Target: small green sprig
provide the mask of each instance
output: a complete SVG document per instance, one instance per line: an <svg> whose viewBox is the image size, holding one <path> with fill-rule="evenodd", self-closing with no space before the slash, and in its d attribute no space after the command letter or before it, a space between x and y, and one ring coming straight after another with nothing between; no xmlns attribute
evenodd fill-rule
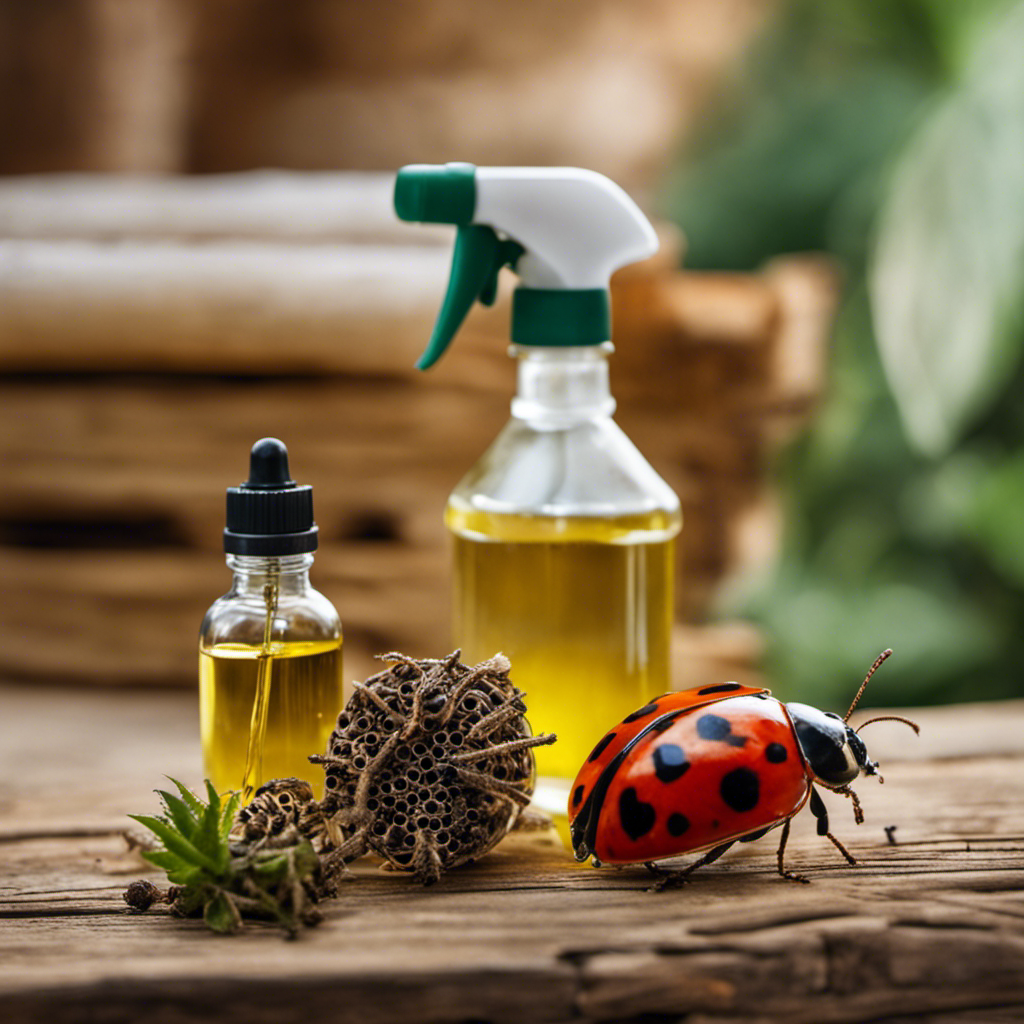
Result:
<svg viewBox="0 0 1024 1024"><path fill-rule="evenodd" d="M128 815L158 837L163 848L142 852L142 857L165 871L172 888L161 899L171 904L172 911L182 916L202 916L208 928L218 933L234 933L242 928L244 916L274 920L294 937L301 924L311 925L320 921L320 914L312 904L316 896L320 859L305 838L288 845L231 841L231 832L240 801L238 792L223 801L207 779L207 803L178 781L171 779L179 795L157 789L165 811L164 815ZM146 907L129 900L139 910Z"/></svg>

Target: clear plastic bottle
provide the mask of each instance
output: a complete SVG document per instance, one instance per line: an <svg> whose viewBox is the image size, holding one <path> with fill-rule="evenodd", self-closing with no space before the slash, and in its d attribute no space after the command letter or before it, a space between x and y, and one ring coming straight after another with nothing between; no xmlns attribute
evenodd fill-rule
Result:
<svg viewBox="0 0 1024 1024"><path fill-rule="evenodd" d="M571 779L608 726L670 687L670 640L673 609L674 540L681 526L679 500L612 419L615 403L609 391L607 357L612 345L574 348L513 347L518 361L518 388L508 426L450 495L445 521L455 540L455 639L471 662L503 650L512 660L515 684L525 691L533 729L558 733L557 744L537 750L538 782L534 800L546 811L564 816Z"/></svg>
<svg viewBox="0 0 1024 1024"><path fill-rule="evenodd" d="M483 167L457 163L407 166L396 175L395 211L402 220L457 225L448 290L419 366L425 370L441 358L474 302L493 303L501 270L509 266L519 279L512 301L511 335L518 362L518 390L507 427L450 496L445 515L455 549L455 641L470 662L502 651L511 658L513 681L524 691L532 728L557 733L557 744L538 750L536 804L565 819L571 781L601 735L629 712L670 687L670 636L673 613L673 545L680 526L679 500L612 420L615 404L609 392L607 356L611 350L610 275L617 268L653 255L658 239L646 217L622 189L600 174L580 168Z"/></svg>
<svg viewBox="0 0 1024 1024"><path fill-rule="evenodd" d="M201 626L199 645L199 679L201 739L206 773L218 790L240 789L248 795L268 779L293 776L309 780L316 791L322 783L310 769L308 755L322 752L344 701L342 690L342 630L339 615L329 600L311 586L309 578L318 531L312 520L312 488L297 486L289 479L286 448L277 439L265 438L252 447L249 482L229 490L225 547L233 578L231 589L210 607Z"/></svg>

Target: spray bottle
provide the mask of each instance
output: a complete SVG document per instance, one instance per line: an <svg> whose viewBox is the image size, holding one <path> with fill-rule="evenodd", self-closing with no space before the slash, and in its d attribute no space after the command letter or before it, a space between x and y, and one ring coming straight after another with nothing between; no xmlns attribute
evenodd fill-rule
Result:
<svg viewBox="0 0 1024 1024"><path fill-rule="evenodd" d="M674 540L681 526L679 500L612 419L616 404L609 391L610 318L609 277L615 269L654 254L659 244L650 223L623 190L601 174L577 168L489 168L449 164L405 166L396 177L395 209L401 220L458 225L449 288L426 350L417 365L424 370L440 358L475 302L494 303L500 269L510 266L519 278L512 305L511 353L518 361L518 385L507 426L450 495L444 519L454 539L454 639L468 664L502 651L511 658L516 685L526 692L532 728L558 733L559 743L537 751L536 804L552 814L565 815L570 782L608 725L670 688L670 638L673 613Z"/></svg>

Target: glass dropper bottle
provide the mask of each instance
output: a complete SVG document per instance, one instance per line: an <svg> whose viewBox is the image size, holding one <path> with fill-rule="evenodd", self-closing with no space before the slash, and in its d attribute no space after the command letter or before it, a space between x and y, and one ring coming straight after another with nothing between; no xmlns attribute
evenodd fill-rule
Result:
<svg viewBox="0 0 1024 1024"><path fill-rule="evenodd" d="M315 793L322 784L309 770L308 755L322 752L342 704L342 631L339 615L329 600L311 586L308 576L318 541L318 529L313 519L312 488L290 479L286 445L274 438L263 438L251 450L249 480L228 490L224 547L233 577L231 589L208 609L200 631L199 674L201 739L206 774L218 790L241 789L248 800L260 785L273 778L296 777L312 781Z"/></svg>

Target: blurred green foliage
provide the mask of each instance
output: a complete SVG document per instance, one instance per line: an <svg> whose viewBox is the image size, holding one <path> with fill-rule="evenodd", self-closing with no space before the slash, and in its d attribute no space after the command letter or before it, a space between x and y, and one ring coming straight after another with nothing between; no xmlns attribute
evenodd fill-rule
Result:
<svg viewBox="0 0 1024 1024"><path fill-rule="evenodd" d="M712 109L710 122L666 188L666 210L687 233L689 266L752 269L779 253L816 249L836 256L848 286L835 330L830 393L811 430L779 460L788 523L780 559L766 578L746 581L723 598L723 611L760 621L770 638L770 671L777 694L843 710L871 660L887 645L896 651L867 698L870 704L927 703L1024 695L1024 407L1020 402L1024 338L1024 0L793 0L784 9L741 74Z"/></svg>

